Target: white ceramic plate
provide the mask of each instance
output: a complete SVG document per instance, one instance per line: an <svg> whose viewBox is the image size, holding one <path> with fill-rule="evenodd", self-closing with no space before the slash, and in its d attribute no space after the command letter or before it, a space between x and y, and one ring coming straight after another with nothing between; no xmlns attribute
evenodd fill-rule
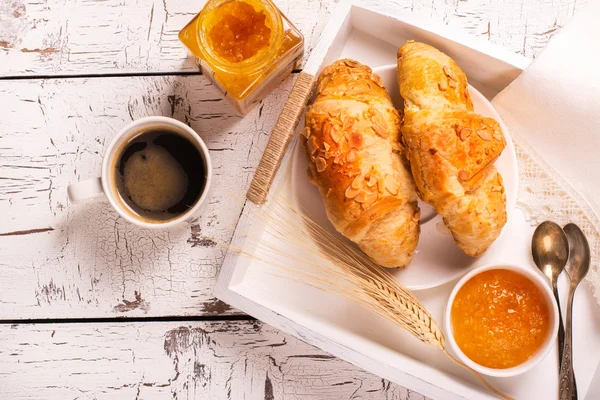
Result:
<svg viewBox="0 0 600 400"><path fill-rule="evenodd" d="M406 287L413 290L426 289L442 285L463 275L477 265L477 259L466 256L455 244L452 237L443 224L441 217L437 215L432 207L425 203L419 202L421 210L421 233L418 245L410 265L405 268L388 270ZM507 209L509 217L516 204L518 184L518 170L515 150L507 129L500 117L489 101L473 87L469 87L475 110L479 114L496 119L504 131L507 145L495 164L503 178L507 200ZM327 218L322 199L316 187L309 182L307 176L307 161L302 146L299 142L294 150L292 165L292 195L300 209L304 209L318 222L332 232L337 232ZM402 108L402 102L396 79L396 65L388 65L374 69L380 76L391 97L396 108ZM492 246L488 251L494 251Z"/></svg>

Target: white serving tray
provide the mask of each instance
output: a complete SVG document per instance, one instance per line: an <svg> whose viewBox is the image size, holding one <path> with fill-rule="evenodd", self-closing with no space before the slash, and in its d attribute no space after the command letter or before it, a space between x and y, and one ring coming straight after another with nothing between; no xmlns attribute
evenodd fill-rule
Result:
<svg viewBox="0 0 600 400"><path fill-rule="evenodd" d="M473 376L454 365L438 350L422 344L401 329L347 300L290 280L275 276L276 271L270 266L230 251L226 256L214 292L218 298L269 324L373 373L435 399L495 399ZM396 62L396 51L406 40L413 39L430 43L453 57L466 73L471 84L490 99L513 81L528 64L529 60L470 36L435 28L402 19L402 15L388 16L363 8L352 1L341 0L319 43L307 63L306 70L316 75L322 67L340 58L349 57L374 67ZM575 301L574 321L575 367L580 398L584 398L600 358L600 315L594 314L595 301L587 287L578 289ZM536 369L518 377L489 379L502 390L519 399L558 399L557 346ZM510 262L534 268L530 254L530 242L533 229L519 210L514 210L506 227L506 231L488 252L478 260L480 264L491 262ZM255 250L246 238L271 238L263 226L254 222L258 207L247 201L232 240L232 246L251 253ZM436 288L415 292L441 327L443 307L455 281ZM291 198L291 156L297 143L295 138L283 159L271 190L272 195ZM560 288L567 290L563 280Z"/></svg>

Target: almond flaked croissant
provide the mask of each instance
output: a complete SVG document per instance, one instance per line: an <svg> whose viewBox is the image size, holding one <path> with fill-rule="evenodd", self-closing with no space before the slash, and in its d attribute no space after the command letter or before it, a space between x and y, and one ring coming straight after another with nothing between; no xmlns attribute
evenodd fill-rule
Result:
<svg viewBox="0 0 600 400"><path fill-rule="evenodd" d="M467 86L466 75L451 58L431 46L416 42L408 42L398 50L398 81L401 95L405 101L402 138L407 148L407 154L420 197L424 201L432 205L443 218L446 225L450 230L458 246L468 255L477 256L484 252L499 235L507 219L506 210L506 200L502 179L493 164L505 147L505 140L500 126L494 119L481 116L474 112Z"/></svg>
<svg viewBox="0 0 600 400"><path fill-rule="evenodd" d="M354 242L375 262L385 267L404 267L409 263L418 241L420 217L415 186L403 158L399 153L400 118L378 76L372 73L370 68L352 60L347 59L337 61L324 69L319 77L316 98L306 113L306 124L303 135L309 162L309 177L318 188L324 200L328 217L337 230Z"/></svg>

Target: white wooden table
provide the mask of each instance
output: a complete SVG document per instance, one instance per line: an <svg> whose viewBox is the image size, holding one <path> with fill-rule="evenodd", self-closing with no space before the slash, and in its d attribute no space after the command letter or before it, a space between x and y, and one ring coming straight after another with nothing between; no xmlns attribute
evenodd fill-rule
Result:
<svg viewBox="0 0 600 400"><path fill-rule="evenodd" d="M178 31L201 9L199 2L179 0L1 0L0 9L0 399L423 399L420 395L376 377L248 317L213 298L211 291L225 251L212 241L197 239L197 231L221 241L229 241L241 209L246 189L292 82L291 78L242 119L198 71L177 38ZM190 124L207 142L213 160L216 186L204 215L197 225L161 232L143 231L123 222L105 203L73 207L67 200L66 187L70 182L98 175L103 150L114 133L130 120L149 115L169 115ZM532 58L585 1L581 0L363 0L390 13L410 13L429 22L453 26ZM328 0L276 0L277 5L305 34L307 54L315 44L336 3Z"/></svg>

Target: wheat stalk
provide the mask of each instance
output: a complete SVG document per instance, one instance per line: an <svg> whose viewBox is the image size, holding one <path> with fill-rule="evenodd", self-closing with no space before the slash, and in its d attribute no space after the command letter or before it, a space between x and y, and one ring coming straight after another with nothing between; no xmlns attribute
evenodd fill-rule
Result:
<svg viewBox="0 0 600 400"><path fill-rule="evenodd" d="M423 343L439 348L445 354L455 363L471 372L489 389L503 399L513 399L489 383L477 372L455 358L447 350L443 333L431 315L411 291L402 286L390 273L376 264L354 245L338 235L327 230L318 223L304 210L299 210L282 197L271 197L268 203L255 209L247 215L253 222L263 224L266 228L262 237L249 236L245 239L254 247L252 252L235 248L225 243L221 243L242 255L272 266L288 273L279 275L343 297L388 320L407 331Z"/></svg>
<svg viewBox="0 0 600 400"><path fill-rule="evenodd" d="M441 349L445 348L444 337L439 327L425 308L411 292L402 286L386 271L377 265L363 253L345 240L325 229L306 213L296 209L282 198L272 199L270 210L261 209L255 214L274 232L281 238L291 240L295 247L300 247L299 251L291 254L264 242L258 243L257 249L266 249L270 252L277 253L296 262L307 263L307 258L300 255L304 253L317 254L319 263L310 262L311 266L319 270L322 274L315 280L313 275L307 276L307 271L296 267L285 267L297 275L313 282L313 286L332 292L342 292L345 296L405 329L420 340ZM323 280L323 275L332 279Z"/></svg>

